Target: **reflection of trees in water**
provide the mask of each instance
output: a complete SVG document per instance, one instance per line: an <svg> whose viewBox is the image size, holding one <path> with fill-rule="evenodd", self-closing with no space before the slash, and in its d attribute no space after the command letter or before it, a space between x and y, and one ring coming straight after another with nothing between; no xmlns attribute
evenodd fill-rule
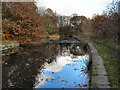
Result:
<svg viewBox="0 0 120 90"><path fill-rule="evenodd" d="M77 66L75 64L76 62L79 64L78 65L82 66L82 64L85 65L83 68L86 67L86 66L88 62L86 59L88 58L87 54L85 55L83 55L83 57L80 55L74 55L74 54L70 52L70 48L71 50L74 46L75 50L77 45L78 47L79 45L75 43L61 43L63 44L59 44L58 47L58 55L57 55L55 60L52 60L52 62L47 62L44 64L44 68L42 69L41 74L36 75L39 76L36 79L35 87L39 88L43 85L44 87L51 86L52 84L56 86L56 81L55 80L58 80L55 78L59 78L57 77L61 78L62 80L67 79L65 76L66 76L66 72L64 75L63 73L67 71L68 69L68 71L74 69L74 70L78 70L76 68L77 68L81 68ZM62 84L59 82L57 82L57 84ZM65 66L67 66L67 68L65 69L64 65ZM64 77L61 77L63 78L59 77L59 75ZM75 76L75 78L80 78L76 76ZM75 68L74 68L73 68L74 64L75 65L75 66ZM45 85L45 83L48 81L47 85L46 83ZM73 65L72 63L74 62L75 62ZM55 81L55 83L53 83L54 81ZM50 85L48 84L49 83L50 83ZM69 66L67 65L71 65ZM83 63L80 63L81 62ZM72 65L72 68L71 66ZM49 81L48 80L51 80Z"/></svg>
<svg viewBox="0 0 120 90"><path fill-rule="evenodd" d="M20 50L17 54L9 56L3 57L3 62L4 60L3 67L3 80L1 81L3 81L2 85L3 83L3 88L17 87L20 88L20 87L24 88L29 87L27 88L32 88L34 85L36 81L35 78L36 78L39 73L40 75L40 71L44 66L45 62L47 62L49 64L56 60L56 56L63 54L65 52L67 52L72 48L76 47L77 44L73 44L69 43L71 44L66 43L62 44L52 43L46 43L39 46L33 47L27 47L23 49ZM82 47L81 45L80 48Z"/></svg>
<svg viewBox="0 0 120 90"><path fill-rule="evenodd" d="M63 43L65 44L60 44L60 52L62 53L68 51L70 51L71 54L76 55L84 55L84 54L88 52L85 50L85 48L86 46L82 43Z"/></svg>
<svg viewBox="0 0 120 90"><path fill-rule="evenodd" d="M53 58L56 56L58 51L57 46L56 44L43 44L40 46L25 48L19 51L18 54L4 57L3 59L5 62L3 64L3 69L2 67L3 74L2 72L3 76L2 83L3 84L3 88L17 87L20 88L20 87L24 88L29 87L29 88L33 87L33 86L35 82L35 77L36 77L39 72L40 74L39 70L42 69L42 68L44 64L47 59L47 58L51 58L51 60L51 61L55 59L52 59Z"/></svg>

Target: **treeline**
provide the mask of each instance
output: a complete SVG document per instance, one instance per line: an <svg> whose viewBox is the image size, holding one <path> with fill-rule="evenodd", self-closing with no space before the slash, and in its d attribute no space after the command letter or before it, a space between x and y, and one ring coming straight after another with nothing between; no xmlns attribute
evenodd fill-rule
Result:
<svg viewBox="0 0 120 90"><path fill-rule="evenodd" d="M61 38L68 38L66 39L75 38L79 38L85 36L89 36L91 34L90 19L89 19L84 16L79 16L76 14L72 16L71 15L70 22L68 25L62 26L60 27L60 31L59 31Z"/></svg>
<svg viewBox="0 0 120 90"><path fill-rule="evenodd" d="M59 34L62 39L66 38L70 39L68 38L84 37L82 36L96 38L112 39L117 42L119 42L120 40L120 29L117 27L120 25L120 21L119 16L120 12L116 11L113 11L114 8L111 8L111 11L113 12L105 13L102 15L96 15L91 19L87 18L84 16L79 16L76 14L70 15L72 16L66 16L60 15L55 12L49 8L48 9L41 7L38 8L35 3L36 2L3 2L2 5L2 39L5 40L14 40L18 41L22 44L34 44L38 42L36 42L37 40L40 44L40 39L43 38L48 37L51 35L57 35ZM117 7L115 6L117 9L120 5L118 2Z"/></svg>
<svg viewBox="0 0 120 90"><path fill-rule="evenodd" d="M110 40L114 41L118 43L119 42L120 44L120 31L119 27L120 23L120 10L119 12L120 5L120 1L113 1L110 5L110 7L106 9L106 13L104 9L104 13L101 15L93 15L95 16L91 18L93 19L86 18L85 16L78 16L77 14L73 15L70 19L70 24L62 27L60 27L60 36L61 36L65 37L64 36L68 38L73 37L85 37L83 36L87 37L102 39Z"/></svg>
<svg viewBox="0 0 120 90"><path fill-rule="evenodd" d="M35 41L39 41L41 38L45 37L50 34L50 35L54 34L58 34L58 30L57 23L56 19L52 16L46 13L46 15L42 16L41 16L39 11L36 5L35 6L35 2L3 2L2 5L2 39L5 40L14 40L18 41L22 44L33 44L38 43ZM49 14L49 9L48 12Z"/></svg>
<svg viewBox="0 0 120 90"><path fill-rule="evenodd" d="M101 15L97 15L91 20L91 24L93 37L95 37L107 39L115 39L113 40L117 42L120 41L120 29L118 28L120 24L119 13L115 12L116 13L112 13L108 15L107 14Z"/></svg>
<svg viewBox="0 0 120 90"><path fill-rule="evenodd" d="M44 25L45 29L49 35L52 35L59 34L58 21L59 20L55 17L57 17L55 12L53 12L53 10L49 8L48 9L39 7L38 10L39 14L41 15L41 19ZM41 11L41 9L44 9L44 11Z"/></svg>
<svg viewBox="0 0 120 90"><path fill-rule="evenodd" d="M14 40L18 41L22 44L34 44L39 42L40 43L40 39L54 35L60 35L60 37L67 37L67 38L71 37L75 37L79 36L85 32L90 31L88 27L90 27L90 23L89 25L90 19L88 19L84 16L79 16L75 15L71 16L65 16L58 14L51 9L50 8L38 7L36 6L35 2L3 2L2 5L2 39L5 40ZM36 42L37 40L38 42Z"/></svg>
<svg viewBox="0 0 120 90"><path fill-rule="evenodd" d="M92 33L92 37L93 37L97 38L96 37L109 40L114 40L116 42L120 42L120 31L119 27L120 23L120 14L119 10L120 6L120 1L116 1L118 2L113 2L109 5L111 5L110 8L107 8L106 12L104 11L105 13L101 15L95 15L91 20Z"/></svg>

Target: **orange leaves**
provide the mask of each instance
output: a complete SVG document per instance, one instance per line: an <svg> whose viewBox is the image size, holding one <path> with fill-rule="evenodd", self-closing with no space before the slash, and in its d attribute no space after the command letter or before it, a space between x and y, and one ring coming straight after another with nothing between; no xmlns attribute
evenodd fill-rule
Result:
<svg viewBox="0 0 120 90"><path fill-rule="evenodd" d="M8 40L10 35L9 32L6 32L5 35L5 39Z"/></svg>
<svg viewBox="0 0 120 90"><path fill-rule="evenodd" d="M5 8L4 6L3 11L4 11L3 18L4 16L3 21L4 26L3 24L4 27L3 28L5 35L2 36L6 38L4 39L8 39L10 38L16 40L18 40L21 44L25 44L29 43L37 45L36 44L36 42L32 42L31 40L36 40L36 39L38 40L42 38L46 33L47 35L47 32L46 32L42 21L41 20L40 16L36 11L37 8L35 4L33 3L24 3L26 2L22 3L23 2L19 3L11 3L5 2L7 3L4 3Z"/></svg>
<svg viewBox="0 0 120 90"><path fill-rule="evenodd" d="M18 24L22 24L22 21L20 20L17 21Z"/></svg>
<svg viewBox="0 0 120 90"><path fill-rule="evenodd" d="M15 32L14 34L17 35L19 34Z"/></svg>

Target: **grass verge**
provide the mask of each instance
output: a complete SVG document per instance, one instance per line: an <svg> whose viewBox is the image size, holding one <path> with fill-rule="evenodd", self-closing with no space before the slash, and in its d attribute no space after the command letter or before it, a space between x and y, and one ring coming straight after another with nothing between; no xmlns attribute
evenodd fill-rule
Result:
<svg viewBox="0 0 120 90"><path fill-rule="evenodd" d="M60 38L60 35L57 35L53 34L55 35L48 35L47 38L54 40L56 40Z"/></svg>
<svg viewBox="0 0 120 90"><path fill-rule="evenodd" d="M99 42L105 45L106 46L107 46L119 52L120 52L120 50L119 43L116 42L112 40L108 40L104 39L105 40L101 39L91 39L94 41Z"/></svg>
<svg viewBox="0 0 120 90"><path fill-rule="evenodd" d="M115 57L115 55L112 51L105 47L98 44L92 43L98 51L99 55L103 58L104 63L108 76L108 78L113 89L114 88L118 88L118 59L116 55Z"/></svg>
<svg viewBox="0 0 120 90"><path fill-rule="evenodd" d="M14 43L17 43L17 41L6 40L2 40L2 45Z"/></svg>

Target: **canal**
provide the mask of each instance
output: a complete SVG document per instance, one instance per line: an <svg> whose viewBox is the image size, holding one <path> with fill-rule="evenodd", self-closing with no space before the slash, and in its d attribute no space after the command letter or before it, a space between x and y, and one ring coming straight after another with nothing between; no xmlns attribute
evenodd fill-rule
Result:
<svg viewBox="0 0 120 90"><path fill-rule="evenodd" d="M3 57L2 72L2 87L5 88L88 88L89 84L89 77L88 73L87 66L89 62L89 56L85 50L84 51L84 46L80 44L82 42L76 41L72 41L65 40L57 42L51 41L46 41L42 43L43 44L37 46L27 47L20 49L18 53Z"/></svg>

